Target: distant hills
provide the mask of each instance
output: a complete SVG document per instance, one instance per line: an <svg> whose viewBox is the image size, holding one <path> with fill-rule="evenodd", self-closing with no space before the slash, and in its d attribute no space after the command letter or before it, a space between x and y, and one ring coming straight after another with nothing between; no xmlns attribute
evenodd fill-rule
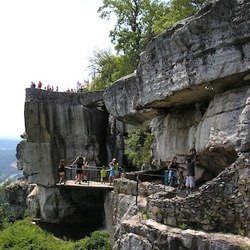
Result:
<svg viewBox="0 0 250 250"><path fill-rule="evenodd" d="M14 140L0 139L0 184L2 184L9 179L11 180L11 181L16 179L17 177L21 175L21 171L18 171L16 167L16 147L20 140Z"/></svg>

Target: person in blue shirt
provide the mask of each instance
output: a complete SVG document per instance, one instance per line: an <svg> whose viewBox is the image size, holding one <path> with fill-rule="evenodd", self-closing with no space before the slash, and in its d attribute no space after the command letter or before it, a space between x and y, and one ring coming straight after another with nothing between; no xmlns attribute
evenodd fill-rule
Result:
<svg viewBox="0 0 250 250"><path fill-rule="evenodd" d="M115 165L112 160L109 164L110 169L108 170L109 172L109 185L111 185L112 184L115 177Z"/></svg>

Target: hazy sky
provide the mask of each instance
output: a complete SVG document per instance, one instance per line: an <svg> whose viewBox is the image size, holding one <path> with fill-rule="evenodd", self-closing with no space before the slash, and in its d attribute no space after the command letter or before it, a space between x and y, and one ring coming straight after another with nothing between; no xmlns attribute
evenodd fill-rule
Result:
<svg viewBox="0 0 250 250"><path fill-rule="evenodd" d="M67 87L75 89L77 81L83 82L88 76L87 65L88 67L88 58L92 56L95 49L104 49L111 48L111 43L108 35L113 26L113 22L100 19L97 10L102 4L102 0L0 0L0 82L1 86L0 97L0 138L17 138L25 131L24 126L24 112L25 88L29 87L31 81L58 86L60 90L65 90Z"/></svg>

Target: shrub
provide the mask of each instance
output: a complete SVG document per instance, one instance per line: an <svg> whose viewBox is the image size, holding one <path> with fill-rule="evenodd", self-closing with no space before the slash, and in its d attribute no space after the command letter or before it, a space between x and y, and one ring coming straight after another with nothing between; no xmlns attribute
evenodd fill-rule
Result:
<svg viewBox="0 0 250 250"><path fill-rule="evenodd" d="M72 249L74 243L70 242L66 242L56 239L52 236L53 235L43 231L37 226L33 224L29 218L23 220L17 221L6 228L0 233L0 250L8 249L19 250L17 249L34 250L67 250Z"/></svg>
<svg viewBox="0 0 250 250"><path fill-rule="evenodd" d="M135 129L130 132L127 139L125 141L126 146L125 153L135 166L139 167L144 164L146 165L150 165L151 155L152 157L151 146L154 138L151 132L142 131L141 129Z"/></svg>
<svg viewBox="0 0 250 250"><path fill-rule="evenodd" d="M96 231L91 234L91 237L87 237L75 243L73 250L111 250L111 246L109 238L109 235L107 231Z"/></svg>

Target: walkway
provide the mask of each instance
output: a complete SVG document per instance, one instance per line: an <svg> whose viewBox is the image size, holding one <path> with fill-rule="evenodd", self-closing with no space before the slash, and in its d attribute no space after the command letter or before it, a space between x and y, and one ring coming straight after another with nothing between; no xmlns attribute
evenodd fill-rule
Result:
<svg viewBox="0 0 250 250"><path fill-rule="evenodd" d="M64 188L75 188L75 187L79 188L91 189L104 190L108 190L112 191L113 189L113 185L109 185L109 183L103 183L95 181L81 182L81 184L77 183L76 184L74 180L70 180L66 181L66 184L56 184L57 187Z"/></svg>

